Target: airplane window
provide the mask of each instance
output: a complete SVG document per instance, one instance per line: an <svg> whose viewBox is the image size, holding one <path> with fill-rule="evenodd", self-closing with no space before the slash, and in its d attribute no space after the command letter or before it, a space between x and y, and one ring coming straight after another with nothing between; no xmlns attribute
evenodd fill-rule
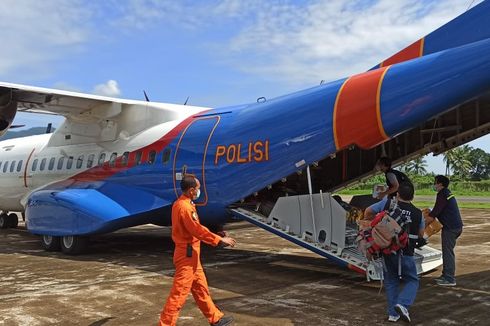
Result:
<svg viewBox="0 0 490 326"><path fill-rule="evenodd" d="M38 162L38 159L35 159L33 162L31 170L34 171L36 170Z"/></svg>
<svg viewBox="0 0 490 326"><path fill-rule="evenodd" d="M82 167L84 158L84 155L80 155L77 160L76 168L79 169Z"/></svg>
<svg viewBox="0 0 490 326"><path fill-rule="evenodd" d="M168 163L169 159L170 161L170 156L171 150L172 149L168 148L166 149L165 149L162 155L162 163L164 164Z"/></svg>
<svg viewBox="0 0 490 326"><path fill-rule="evenodd" d="M98 164L100 166L102 166L105 161L106 154L105 153L101 153L99 157Z"/></svg>
<svg viewBox="0 0 490 326"><path fill-rule="evenodd" d="M22 167L23 161L24 160L20 160L17 165L17 172L20 172Z"/></svg>
<svg viewBox="0 0 490 326"><path fill-rule="evenodd" d="M71 169L73 164L74 157L73 156L69 156L67 161L67 165L66 167L67 169Z"/></svg>
<svg viewBox="0 0 490 326"><path fill-rule="evenodd" d="M156 151L150 151L148 161L151 165L152 164L155 162L156 155Z"/></svg>
<svg viewBox="0 0 490 326"><path fill-rule="evenodd" d="M53 157L52 157L49 162L48 169L48 170L52 171L50 170L53 170L55 162L55 158Z"/></svg>
<svg viewBox="0 0 490 326"><path fill-rule="evenodd" d="M9 162L7 160L4 164L3 171L5 173L7 171L8 165Z"/></svg>
<svg viewBox="0 0 490 326"><path fill-rule="evenodd" d="M124 152L122 156L121 166L127 166L129 158L129 152Z"/></svg>
<svg viewBox="0 0 490 326"><path fill-rule="evenodd" d="M115 151L113 154L112 152L109 162L110 166L113 167L115 166L115 162L117 157L117 153Z"/></svg>
<svg viewBox="0 0 490 326"><path fill-rule="evenodd" d="M16 161L12 161L10 167L10 172L13 172L15 167Z"/></svg>
<svg viewBox="0 0 490 326"><path fill-rule="evenodd" d="M141 151L137 151L135 154L135 159L136 165L140 165L142 163L141 161L142 157L142 153Z"/></svg>
<svg viewBox="0 0 490 326"><path fill-rule="evenodd" d="M60 157L58 161L57 168L59 170L61 170L63 168L64 158L65 157Z"/></svg>
<svg viewBox="0 0 490 326"><path fill-rule="evenodd" d="M91 168L93 165L95 156L94 154L90 154L88 157L87 162L86 168L87 166L87 168Z"/></svg>
<svg viewBox="0 0 490 326"><path fill-rule="evenodd" d="M40 167L40 171L43 171L45 167L46 163L46 158L43 158L41 161Z"/></svg>

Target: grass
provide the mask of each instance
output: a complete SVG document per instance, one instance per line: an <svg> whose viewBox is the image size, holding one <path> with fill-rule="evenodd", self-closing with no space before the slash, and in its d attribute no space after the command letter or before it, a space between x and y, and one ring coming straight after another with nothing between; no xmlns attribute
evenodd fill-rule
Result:
<svg viewBox="0 0 490 326"><path fill-rule="evenodd" d="M454 195L458 196L479 197L490 197L490 192L486 191L463 190L461 190L457 189L459 190L451 190ZM436 192L431 189L420 189L416 190L416 195L434 195L435 197ZM450 186L449 189L451 189Z"/></svg>
<svg viewBox="0 0 490 326"><path fill-rule="evenodd" d="M420 195L425 196L429 195L433 196L434 200L416 200L412 203L419 208L431 208L434 206L436 194L434 191L417 191L416 195ZM490 202L466 201L458 200L458 206L461 209L490 209ZM479 197L490 197L490 192L473 192L467 191L465 192L453 192L455 193L457 200L458 196ZM369 190L344 190L337 193L341 195L371 195L373 191Z"/></svg>
<svg viewBox="0 0 490 326"><path fill-rule="evenodd" d="M490 203L482 202L464 202L458 201L458 206L461 210L462 208L466 209L490 209ZM414 201L413 203L416 207L421 208L432 208L434 205L434 201Z"/></svg>
<svg viewBox="0 0 490 326"><path fill-rule="evenodd" d="M478 197L490 197L490 192L486 191L459 190L455 190L451 192L457 196ZM337 192L338 194L353 195L357 195L372 194L372 189L346 189L341 191ZM435 198L436 192L430 189L416 189L416 195L434 196Z"/></svg>

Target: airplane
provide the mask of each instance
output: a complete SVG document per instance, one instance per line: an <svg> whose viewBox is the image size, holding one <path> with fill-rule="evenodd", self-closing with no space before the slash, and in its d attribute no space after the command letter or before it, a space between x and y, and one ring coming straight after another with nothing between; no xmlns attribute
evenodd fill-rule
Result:
<svg viewBox="0 0 490 326"><path fill-rule="evenodd" d="M47 250L75 254L85 251L89 236L150 223L165 226L171 225L171 204L181 194L179 182L184 174L194 174L201 182L201 196L195 201L203 224L218 228L230 219L230 208L257 206L257 210L267 216L280 196L306 194L312 190L335 191L375 174L374 163L381 154L390 155L397 163L432 152L437 154L484 135L490 132L490 26L486 20L490 15L490 1L485 1L365 72L272 99L259 98L256 103L216 108L121 99L0 82L0 132L5 134L18 111L62 115L67 119L54 133L0 141L0 227L17 226L17 217L9 212L21 211L25 216L27 230L41 237L41 244Z"/></svg>

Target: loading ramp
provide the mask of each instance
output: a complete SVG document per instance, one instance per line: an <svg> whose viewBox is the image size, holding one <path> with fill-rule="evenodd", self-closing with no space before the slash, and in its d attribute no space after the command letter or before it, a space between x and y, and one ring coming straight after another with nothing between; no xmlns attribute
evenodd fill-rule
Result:
<svg viewBox="0 0 490 326"><path fill-rule="evenodd" d="M263 229L332 261L339 265L350 269L366 276L367 280L380 280L382 276L382 270L379 265L366 259L357 248L356 239L358 231L357 222L348 218L348 212L328 193L320 193L313 194L279 197L268 216L263 215L260 211L258 205L255 209L248 207L241 207L231 208L231 213L237 218L245 220ZM414 256L418 273L424 273L434 269L442 264L442 253L438 250L425 245L420 249L416 249Z"/></svg>

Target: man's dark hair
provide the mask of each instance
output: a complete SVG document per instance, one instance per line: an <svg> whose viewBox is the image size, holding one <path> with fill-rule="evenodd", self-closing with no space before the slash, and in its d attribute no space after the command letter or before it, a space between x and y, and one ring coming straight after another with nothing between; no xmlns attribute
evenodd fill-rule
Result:
<svg viewBox="0 0 490 326"><path fill-rule="evenodd" d="M185 192L189 189L197 186L197 182L195 177L191 175L187 175L185 176L184 176L180 183L181 190L184 192Z"/></svg>
<svg viewBox="0 0 490 326"><path fill-rule="evenodd" d="M378 164L381 164L389 168L391 168L392 162L392 161L389 157L383 156L378 159Z"/></svg>
<svg viewBox="0 0 490 326"><path fill-rule="evenodd" d="M398 190L397 190L399 195L402 200L409 201L413 200L414 196L414 187L412 183L410 182L403 182L399 184Z"/></svg>
<svg viewBox="0 0 490 326"><path fill-rule="evenodd" d="M442 175L438 175L436 176L435 177L435 183L442 184L444 188L446 188L448 187L450 182L448 178L446 176Z"/></svg>

